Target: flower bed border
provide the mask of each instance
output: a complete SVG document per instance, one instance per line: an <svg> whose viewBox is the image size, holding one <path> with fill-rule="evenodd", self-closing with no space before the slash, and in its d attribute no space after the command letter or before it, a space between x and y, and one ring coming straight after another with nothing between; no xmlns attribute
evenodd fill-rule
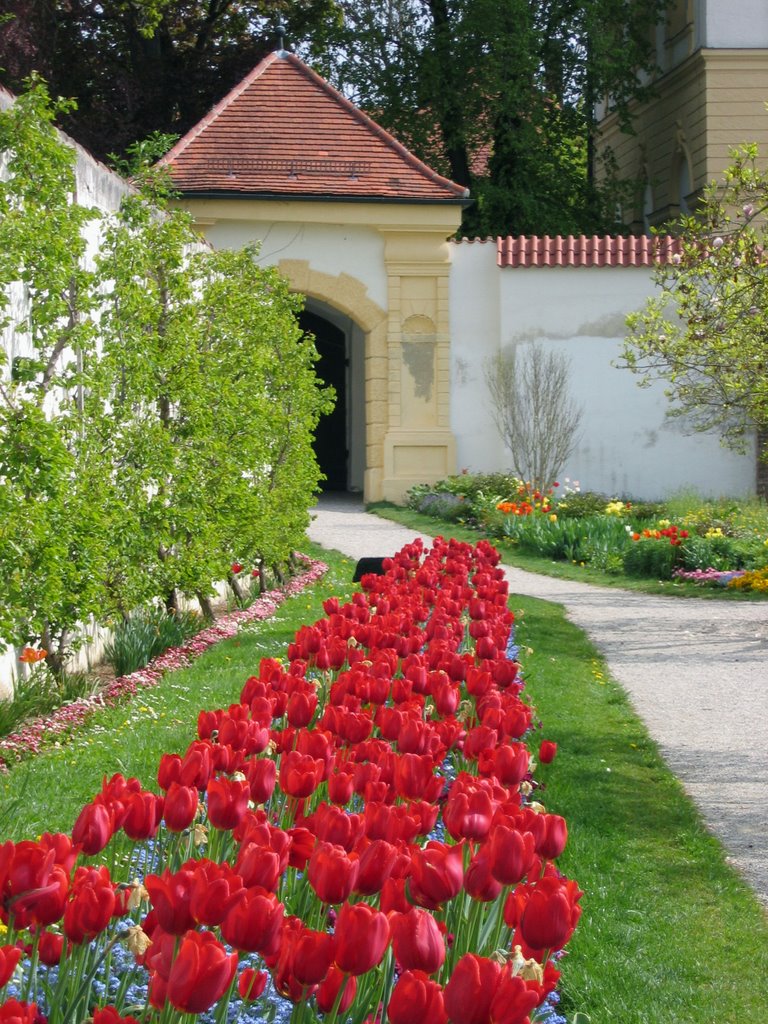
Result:
<svg viewBox="0 0 768 1024"><path fill-rule="evenodd" d="M50 714L32 719L23 728L0 739L0 773L7 773L11 764L20 762L24 757L40 753L54 737L66 734L81 725L95 712L115 706L135 696L140 690L156 686L167 672L186 667L215 644L234 637L241 627L251 622L264 620L273 615L286 598L294 596L319 580L329 569L322 561L299 555L307 568L280 587L262 594L247 609L238 609L228 613L192 637L181 646L169 648L141 669L115 679L95 695L63 705Z"/></svg>

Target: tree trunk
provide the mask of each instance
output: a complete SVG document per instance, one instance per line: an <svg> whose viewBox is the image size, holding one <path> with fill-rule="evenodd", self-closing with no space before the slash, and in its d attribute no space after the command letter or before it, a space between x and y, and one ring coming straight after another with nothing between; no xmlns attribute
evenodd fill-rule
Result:
<svg viewBox="0 0 768 1024"><path fill-rule="evenodd" d="M756 436L757 455L756 462L756 492L757 496L768 500L768 426L758 428Z"/></svg>
<svg viewBox="0 0 768 1024"><path fill-rule="evenodd" d="M240 580L233 574L228 575L228 582L235 595L235 597L240 607L245 607L248 599L248 595Z"/></svg>
<svg viewBox="0 0 768 1024"><path fill-rule="evenodd" d="M199 591L196 594L197 599L204 617L208 621L213 621L215 617L213 606L210 597Z"/></svg>

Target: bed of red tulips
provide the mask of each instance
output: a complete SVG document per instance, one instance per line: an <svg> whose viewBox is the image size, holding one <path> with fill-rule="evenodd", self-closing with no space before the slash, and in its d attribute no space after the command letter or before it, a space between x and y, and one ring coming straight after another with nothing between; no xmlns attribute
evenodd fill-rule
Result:
<svg viewBox="0 0 768 1024"><path fill-rule="evenodd" d="M71 833L0 846L0 916L7 929L0 950L0 1021L113 1024L134 1019L168 1024L204 1012L214 1019L267 1019L266 1004L288 1006L293 1020L390 1021L397 1024L522 1024L534 1019L560 977L554 962L579 921L581 892L554 865L566 842L566 822L536 802L529 747L533 709L522 699L517 664L506 656L511 627L506 585L493 547L438 540L428 552L413 542L387 563L384 576L366 576L350 602L325 601L325 618L298 631L283 660L265 659L244 686L238 704L199 714L198 735L183 754L164 754L158 769L160 795L116 774L82 811ZM541 748L541 760L553 759L554 743Z"/></svg>

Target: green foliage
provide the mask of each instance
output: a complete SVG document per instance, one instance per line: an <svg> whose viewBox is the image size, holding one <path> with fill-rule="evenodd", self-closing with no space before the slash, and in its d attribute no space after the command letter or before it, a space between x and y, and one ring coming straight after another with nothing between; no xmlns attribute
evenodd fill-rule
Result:
<svg viewBox="0 0 768 1024"><path fill-rule="evenodd" d="M120 617L158 597L173 605L178 591L207 600L214 581L226 578L232 562L283 564L302 540L320 473L311 448L318 416L331 407L332 392L320 389L314 372L315 348L304 339L295 320L301 303L275 271L258 268L255 249L216 253L202 247L187 214L168 208L167 181L138 171L143 191L127 196L116 214L102 221L99 256L86 255L84 229L94 214L72 202L74 152L55 133L52 122L56 110L42 84L34 81L31 91L0 116L0 140L7 173L0 181L0 312L14 358L11 377L0 383L0 639L19 646L37 639L49 653L49 666L59 673L68 652L78 643L78 624L92 615ZM141 164L148 151L138 146L135 155Z"/></svg>
<svg viewBox="0 0 768 1024"><path fill-rule="evenodd" d="M84 268L84 229L95 213L70 201L75 188L74 151L59 140L52 121L67 105L51 103L44 83L34 78L27 93L0 115L0 150L7 172L0 180L0 321L14 354L10 378L0 382L0 564L0 636L19 645L39 636L49 653L49 664L57 671L73 640L72 624L97 610L99 600L97 580L104 555L93 530L99 516L100 469L91 473L81 408L82 360L94 349L96 285L93 273Z"/></svg>
<svg viewBox="0 0 768 1024"><path fill-rule="evenodd" d="M105 645L104 654L106 662L112 666L116 676L127 675L147 665L151 660L171 647L179 646L202 628L202 617L194 612L169 612L162 606L154 606L132 613L126 621L119 622L114 628L112 637Z"/></svg>
<svg viewBox="0 0 768 1024"><path fill-rule="evenodd" d="M461 233L476 236L516 233L593 233L615 228L616 186L597 188L589 166L596 99L610 94L622 124L628 126L631 101L648 93L637 71L654 71L653 27L670 5L669 0L592 0L578 5L557 0L470 0L460 3L401 1L385 4L338 0L345 17L342 28L311 48L326 73L342 89L429 164L470 189L475 203L466 210Z"/></svg>
<svg viewBox="0 0 768 1024"><path fill-rule="evenodd" d="M16 16L4 32L0 24L0 81L17 93L33 68L44 69L54 93L75 97L79 105L64 116L61 127L102 160L111 152L126 153L127 147L153 133L185 133L202 117L265 56L275 48L275 23L283 19L291 42L320 38L336 24L339 15L333 0L298 0L277 5L270 0L114 0L107 3L30 3L26 0L3 0Z"/></svg>
<svg viewBox="0 0 768 1024"><path fill-rule="evenodd" d="M556 511L559 518L566 519L579 519L604 513L607 502L606 496L595 492L587 491L580 491L568 494L556 502Z"/></svg>
<svg viewBox="0 0 768 1024"><path fill-rule="evenodd" d="M768 280L765 273L765 250L768 237L765 214L768 209L768 172L761 165L756 145L747 145L731 151L732 162L721 181L707 187L695 217L682 218L678 226L681 252L657 264L655 279L661 292L648 300L643 310L628 316L629 335L623 348L623 364L639 375L643 386L656 379L666 380L671 415L679 417L693 430L717 430L726 445L743 451L755 428L761 433L760 446L768 456L768 374L766 370L765 339L768 328Z"/></svg>
<svg viewBox="0 0 768 1024"><path fill-rule="evenodd" d="M679 549L671 544L665 537L661 539L642 539L631 543L624 552L623 561L624 572L630 576L650 577L655 579L664 580L671 579L674 570L681 562L681 557Z"/></svg>
<svg viewBox="0 0 768 1024"><path fill-rule="evenodd" d="M768 506L760 499L704 499L693 493L680 493L665 501L649 502L626 498L623 502L595 492L565 491L560 499L555 489L538 502L519 479L503 474L463 474L428 485L417 485L408 492L408 507L433 519L472 526L524 558L532 557L571 564L610 578L669 580L674 568L730 570L760 568L768 563ZM668 538L633 541L631 534L666 526L672 521L690 534L680 546L671 546ZM521 509L525 500L533 510L519 515L503 505L514 503ZM620 515L605 512L613 504L624 505Z"/></svg>

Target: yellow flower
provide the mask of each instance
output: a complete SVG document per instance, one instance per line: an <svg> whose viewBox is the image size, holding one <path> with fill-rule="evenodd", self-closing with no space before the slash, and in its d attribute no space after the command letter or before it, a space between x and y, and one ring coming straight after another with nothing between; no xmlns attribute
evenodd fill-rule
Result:
<svg viewBox="0 0 768 1024"><path fill-rule="evenodd" d="M552 513L549 517L549 521L553 523L557 522L558 517L557 514Z"/></svg>

